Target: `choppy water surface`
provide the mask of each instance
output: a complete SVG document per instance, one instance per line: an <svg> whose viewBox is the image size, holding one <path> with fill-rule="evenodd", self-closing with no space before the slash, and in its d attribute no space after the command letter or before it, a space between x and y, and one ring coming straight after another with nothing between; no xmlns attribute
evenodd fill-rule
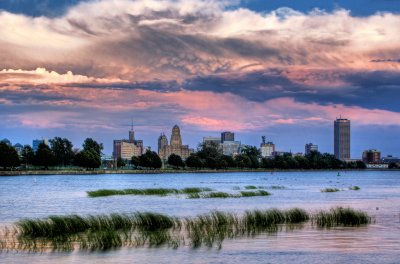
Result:
<svg viewBox="0 0 400 264"><path fill-rule="evenodd" d="M329 263L400 263L400 172L365 171L359 172L342 172L339 177L336 172L300 172L248 173L127 175L37 176L0 177L0 226L10 225L23 218L43 218L51 215L129 213L136 211L152 211L179 217L194 216L216 210L228 211L240 214L246 210L275 208L282 209L299 207L312 212L337 206L351 207L365 211L374 217L374 223L365 227L347 228L340 228L320 230L307 225L303 228L250 238L223 241L222 250L203 248L193 250L189 246L176 249L163 247L159 248L130 248L105 252L39 253L15 252L0 252L0 262L9 263L107 263L229 263ZM163 197L143 196L114 196L95 198L87 197L86 191L102 189L149 188L165 188L208 187L215 190L235 193L238 186L242 189L248 185L263 186L273 195L262 197L216 199L186 199L182 194ZM320 190L328 187L338 188L342 190L334 193L324 193ZM362 188L358 191L352 191L347 188L355 185ZM275 189L271 186L284 186L284 189Z"/></svg>

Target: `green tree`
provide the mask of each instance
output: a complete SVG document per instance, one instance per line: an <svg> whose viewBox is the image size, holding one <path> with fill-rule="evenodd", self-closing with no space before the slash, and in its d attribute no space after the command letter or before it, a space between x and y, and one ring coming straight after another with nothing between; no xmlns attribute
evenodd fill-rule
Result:
<svg viewBox="0 0 400 264"><path fill-rule="evenodd" d="M101 164L101 160L100 157L95 151L91 150L82 150L75 155L74 164L74 165L85 168L90 169L88 168L92 169L99 168Z"/></svg>
<svg viewBox="0 0 400 264"><path fill-rule="evenodd" d="M123 167L127 164L126 163L120 156L117 160L117 167L120 167L118 168Z"/></svg>
<svg viewBox="0 0 400 264"><path fill-rule="evenodd" d="M71 165L74 157L74 153L72 149L73 145L68 139L59 137L56 137L50 141L51 150L54 152L56 162L58 166L62 166Z"/></svg>
<svg viewBox="0 0 400 264"><path fill-rule="evenodd" d="M242 168L247 168L251 167L251 161L247 154L240 154L235 157L235 162L237 166L237 167Z"/></svg>
<svg viewBox="0 0 400 264"><path fill-rule="evenodd" d="M232 156L224 155L222 155L220 159L222 165L226 165L221 167L227 167L231 168L236 167L236 164Z"/></svg>
<svg viewBox="0 0 400 264"><path fill-rule="evenodd" d="M146 153L142 154L139 158L140 161L139 164L142 167L149 168L158 169L162 167L162 162L160 158L157 153L153 151L147 150Z"/></svg>
<svg viewBox="0 0 400 264"><path fill-rule="evenodd" d="M218 144L214 142L210 142L206 144L200 144L198 148L197 154L199 158L203 159L210 158L218 159L222 154L222 150Z"/></svg>
<svg viewBox="0 0 400 264"><path fill-rule="evenodd" d="M42 166L46 169L48 169L49 166L55 166L56 164L56 159L54 154L51 150L46 144L42 143L40 143L36 152L35 156L35 160L34 165Z"/></svg>
<svg viewBox="0 0 400 264"><path fill-rule="evenodd" d="M4 168L2 169L6 170L7 167L13 168L14 167L18 167L20 164L20 162L18 154L14 147L11 146L3 142L0 142L0 166Z"/></svg>
<svg viewBox="0 0 400 264"><path fill-rule="evenodd" d="M253 146L246 145L241 149L241 153L248 156L251 162L251 163L250 167L255 168L259 168L260 165L259 160L260 156L261 158L261 154L260 150Z"/></svg>
<svg viewBox="0 0 400 264"><path fill-rule="evenodd" d="M83 144L83 149L88 151L91 150L92 150L97 153L100 157L103 149L103 144L97 142L91 138L86 138Z"/></svg>
<svg viewBox="0 0 400 264"><path fill-rule="evenodd" d="M132 156L131 160L131 164L137 167L138 165L139 167L140 161L139 157L135 156Z"/></svg>
<svg viewBox="0 0 400 264"><path fill-rule="evenodd" d="M22 150L21 153L21 161L25 166L26 168L28 165L32 165L34 163L35 155L35 154L31 146L27 145L25 145Z"/></svg>
<svg viewBox="0 0 400 264"><path fill-rule="evenodd" d="M186 166L185 165L185 164L180 156L175 154L171 154L168 158L168 161L167 161L169 165L176 167L177 168Z"/></svg>
<svg viewBox="0 0 400 264"><path fill-rule="evenodd" d="M191 168L202 168L203 166L202 160L195 154L191 154L186 160L186 165Z"/></svg>

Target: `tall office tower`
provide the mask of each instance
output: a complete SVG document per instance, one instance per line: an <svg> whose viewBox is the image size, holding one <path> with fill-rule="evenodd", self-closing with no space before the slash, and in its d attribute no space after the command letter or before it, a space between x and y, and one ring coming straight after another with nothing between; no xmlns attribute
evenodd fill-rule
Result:
<svg viewBox="0 0 400 264"><path fill-rule="evenodd" d="M350 120L346 119L341 118L334 120L334 153L336 158L342 160L346 160L350 159Z"/></svg>
<svg viewBox="0 0 400 264"><path fill-rule="evenodd" d="M221 135L221 143L224 143L226 141L234 141L234 134L235 133L231 132L225 131L227 132L222 132Z"/></svg>

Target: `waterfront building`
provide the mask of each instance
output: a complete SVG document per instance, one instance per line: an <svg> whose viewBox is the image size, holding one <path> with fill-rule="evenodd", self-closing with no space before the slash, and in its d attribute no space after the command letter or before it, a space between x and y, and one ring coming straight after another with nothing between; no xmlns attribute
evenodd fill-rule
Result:
<svg viewBox="0 0 400 264"><path fill-rule="evenodd" d="M314 143L309 143L305 145L305 155L308 155L312 152L310 151L314 151L318 152L318 145L312 144Z"/></svg>
<svg viewBox="0 0 400 264"><path fill-rule="evenodd" d="M222 151L223 155L232 156L236 155L240 153L241 143L242 142L236 141L223 141L225 142L221 143Z"/></svg>
<svg viewBox="0 0 400 264"><path fill-rule="evenodd" d="M339 118L334 121L334 153L336 158L342 160L349 160L350 158L350 120L342 118Z"/></svg>
<svg viewBox="0 0 400 264"><path fill-rule="evenodd" d="M47 145L49 145L49 143L47 139L36 139L32 141L32 148L35 153L37 151L40 144L43 143Z"/></svg>
<svg viewBox="0 0 400 264"><path fill-rule="evenodd" d="M188 145L183 145L182 142L182 138L180 133L180 129L176 124L172 129L171 137L170 140L170 144L168 144L168 141L165 135L166 134L161 134L158 140L158 153L161 159L166 160L167 160L170 155L173 154L180 156L183 160L187 158L192 153Z"/></svg>
<svg viewBox="0 0 400 264"><path fill-rule="evenodd" d="M222 132L221 135L221 143L224 143L226 141L235 141L234 133L233 132L225 131L226 132Z"/></svg>
<svg viewBox="0 0 400 264"><path fill-rule="evenodd" d="M265 158L269 158L273 156L273 154L275 151L275 144L272 142L263 142L262 144L261 142L260 149L261 153L261 157Z"/></svg>
<svg viewBox="0 0 400 264"><path fill-rule="evenodd" d="M381 162L381 152L377 150L373 149L369 149L371 150L365 150L363 153L362 158L363 162L367 163L368 164L377 164Z"/></svg>
<svg viewBox="0 0 400 264"><path fill-rule="evenodd" d="M132 126L130 131L129 132L129 139L114 140L113 143L113 159L116 159L121 158L125 160L129 160L134 156L139 156L143 154L143 140L136 140L135 138L135 134Z"/></svg>
<svg viewBox="0 0 400 264"><path fill-rule="evenodd" d="M382 158L382 163L388 163L386 164L393 163L400 163L400 159L399 157L395 157L391 155L389 155L387 156Z"/></svg>

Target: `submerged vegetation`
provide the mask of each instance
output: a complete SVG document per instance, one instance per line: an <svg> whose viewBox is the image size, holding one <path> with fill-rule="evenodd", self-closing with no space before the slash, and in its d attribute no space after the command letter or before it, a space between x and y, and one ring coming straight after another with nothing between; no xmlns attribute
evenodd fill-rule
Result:
<svg viewBox="0 0 400 264"><path fill-rule="evenodd" d="M364 212L346 208L337 207L327 211L320 211L313 215L302 209L296 208L288 210L281 210L275 209L246 211L241 217L233 213L215 211L202 215L180 219L162 214L146 212L137 212L133 214L117 214L93 216L51 216L46 219L27 219L17 222L13 232L8 232L14 239L11 243L0 243L1 249L23 249L37 251L51 250L60 251L71 251L75 249L86 250L105 250L126 247L149 246L149 247L166 246L176 248L182 245L188 245L194 248L202 246L212 247L216 245L219 249L224 239L246 237L252 237L259 234L277 232L286 228L301 227L310 219L312 224L322 228L340 226L357 226L371 223L371 218Z"/></svg>
<svg viewBox="0 0 400 264"><path fill-rule="evenodd" d="M322 189L321 192L337 192L341 190L337 188L324 188L326 189Z"/></svg>

